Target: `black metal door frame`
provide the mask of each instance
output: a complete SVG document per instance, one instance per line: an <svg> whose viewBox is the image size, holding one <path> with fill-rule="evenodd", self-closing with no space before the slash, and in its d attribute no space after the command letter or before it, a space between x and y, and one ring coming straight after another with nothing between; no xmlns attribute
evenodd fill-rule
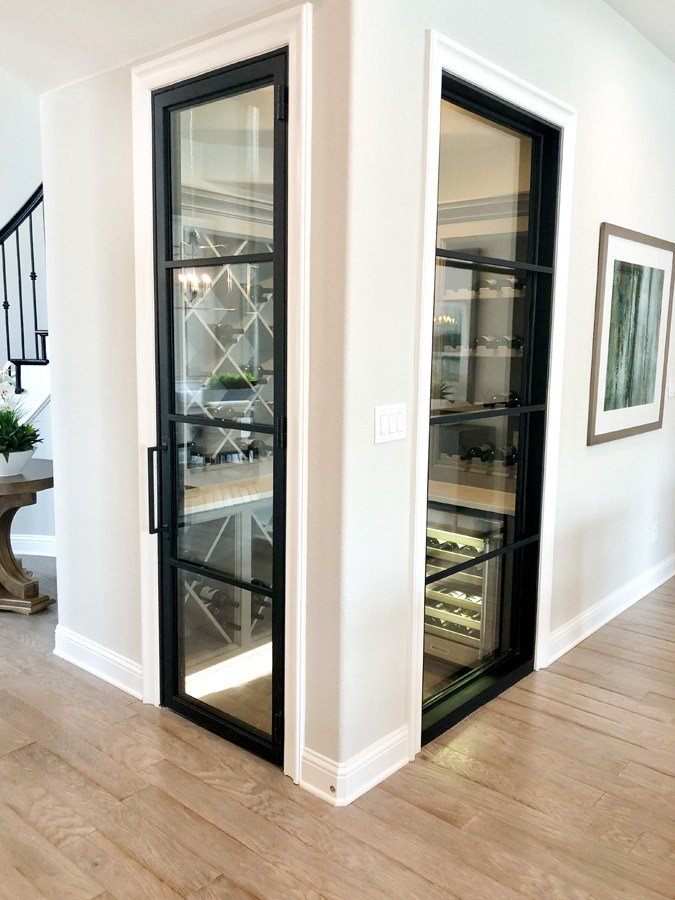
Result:
<svg viewBox="0 0 675 900"><path fill-rule="evenodd" d="M157 447L148 452L149 474L158 453L159 493L158 524L151 521L159 535L160 703L200 725L276 763L283 764L284 706L286 439L287 161L287 129L288 65L287 50L283 49L155 91L152 96L155 251L157 398ZM194 267L270 261L273 265L274 311L274 425L245 424L245 430L274 436L273 479L273 588L267 591L207 567L179 561L177 551L176 468L174 432L178 423L195 421L195 417L175 413L172 298L172 270L185 266ZM173 260L171 230L172 210L170 112L268 85L274 85L275 96L273 218L273 251L269 253ZM180 568L273 598L272 627L273 652L272 673L272 738L180 693L180 651L177 609L176 573ZM199 423L242 430L242 422L197 417ZM150 508L155 509L151 478Z"/></svg>
<svg viewBox="0 0 675 900"><path fill-rule="evenodd" d="M436 248L436 259L448 260L452 265L496 273L526 273L528 300L524 359L523 400L522 406L431 416L430 425L457 424L467 420L508 415L520 417L520 457L513 541L477 560L511 556L511 614L508 630L504 635L509 648L504 654L470 671L424 703L422 717L422 744L427 743L533 670L534 662L539 565L539 554L552 306L561 142L561 129L541 120L462 80L444 73L442 83L442 99L532 138L531 183L527 258L523 261L488 258L469 253ZM476 564L473 560L426 577L427 585Z"/></svg>

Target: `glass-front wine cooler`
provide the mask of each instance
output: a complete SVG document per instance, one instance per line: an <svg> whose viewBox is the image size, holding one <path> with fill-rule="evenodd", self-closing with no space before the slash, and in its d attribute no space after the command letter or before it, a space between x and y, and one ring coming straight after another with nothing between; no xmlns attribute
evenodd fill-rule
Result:
<svg viewBox="0 0 675 900"><path fill-rule="evenodd" d="M441 104L440 155L433 334L431 353L430 407L424 623L423 738L429 740L530 671L533 667L555 228L559 133L556 129L446 76Z"/></svg>

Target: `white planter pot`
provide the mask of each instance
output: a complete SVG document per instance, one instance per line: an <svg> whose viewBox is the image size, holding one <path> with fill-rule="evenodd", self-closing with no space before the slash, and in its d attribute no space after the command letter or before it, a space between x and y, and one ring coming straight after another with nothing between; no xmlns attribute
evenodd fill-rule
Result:
<svg viewBox="0 0 675 900"><path fill-rule="evenodd" d="M10 453L8 462L2 454L0 454L0 477L14 476L21 473L35 453L35 448L27 451Z"/></svg>

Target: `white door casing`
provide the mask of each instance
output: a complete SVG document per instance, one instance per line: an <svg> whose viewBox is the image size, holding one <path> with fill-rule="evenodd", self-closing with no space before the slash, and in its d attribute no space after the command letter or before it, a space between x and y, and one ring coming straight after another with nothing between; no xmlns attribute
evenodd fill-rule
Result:
<svg viewBox="0 0 675 900"><path fill-rule="evenodd" d="M418 309L415 419L412 424L415 443L412 478L413 490L412 504L414 551L410 590L412 601L410 609L409 685L410 759L414 758L421 746L426 516L427 512L428 400L433 317L442 76L446 72L562 129L551 341L540 552L535 658L535 668L548 666L555 510L562 399L562 381L571 223L574 151L577 115L573 108L437 32L429 29L427 36L425 158L420 290Z"/></svg>
<svg viewBox="0 0 675 900"><path fill-rule="evenodd" d="M309 255L311 166L311 72L312 6L307 2L184 48L132 69L133 144L138 426L139 498L148 497L146 449L157 441L156 400L154 235L153 230L152 91L285 47L289 57L288 183L287 308L287 403L288 409L287 468L285 648L285 729L284 772L298 782L304 741L307 478L309 327ZM148 533L148 512L142 499L139 526L141 561L141 613L143 701L157 705L160 699L158 538Z"/></svg>

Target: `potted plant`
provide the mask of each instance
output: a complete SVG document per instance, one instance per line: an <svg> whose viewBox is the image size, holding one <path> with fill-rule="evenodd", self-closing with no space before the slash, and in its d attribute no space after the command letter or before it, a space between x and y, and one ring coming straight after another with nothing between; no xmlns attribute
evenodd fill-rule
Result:
<svg viewBox="0 0 675 900"><path fill-rule="evenodd" d="M434 411L441 409L447 408L448 405L452 405L455 401L454 396L454 389L447 381L432 381L431 388L431 406Z"/></svg>
<svg viewBox="0 0 675 900"><path fill-rule="evenodd" d="M250 399L251 389L257 384L257 380L247 371L242 374L223 373L211 376L204 383L202 390L202 398L204 402L221 402Z"/></svg>
<svg viewBox="0 0 675 900"><path fill-rule="evenodd" d="M0 374L0 477L13 476L21 473L35 452L36 446L41 440L39 433L35 427L29 423L22 421L22 412L14 393L14 385L9 368L5 368Z"/></svg>

